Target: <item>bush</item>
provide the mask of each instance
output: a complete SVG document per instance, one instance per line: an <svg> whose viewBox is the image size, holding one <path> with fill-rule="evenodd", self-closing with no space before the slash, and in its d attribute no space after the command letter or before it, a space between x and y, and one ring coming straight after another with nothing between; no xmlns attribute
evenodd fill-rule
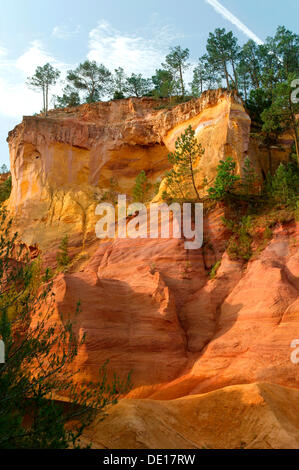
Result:
<svg viewBox="0 0 299 470"><path fill-rule="evenodd" d="M142 170L137 176L135 180L135 185L133 189L133 197L135 202L139 202L143 203L147 201L149 197L149 193L151 188L151 184L148 181L146 174L144 170Z"/></svg>
<svg viewBox="0 0 299 470"><path fill-rule="evenodd" d="M10 197L11 189L11 176L9 176L4 182L0 183L0 203L2 203Z"/></svg>
<svg viewBox="0 0 299 470"><path fill-rule="evenodd" d="M62 240L60 245L59 246L58 250L57 257L56 256L58 267L59 267L63 268L68 266L70 262L70 258L68 254L68 236L66 235Z"/></svg>
<svg viewBox="0 0 299 470"><path fill-rule="evenodd" d="M224 161L220 161L220 162L217 168L217 175L215 181L214 186L210 187L208 191L209 196L211 200L222 201L227 200L233 193L236 188L236 183L240 181L240 177L235 174L236 164L230 156Z"/></svg>
<svg viewBox="0 0 299 470"><path fill-rule="evenodd" d="M252 163L248 157L246 157L244 163L242 170L243 170L243 175L240 182L240 188L243 195L246 196L254 195L260 192L260 190L261 184L255 171L254 167Z"/></svg>
<svg viewBox="0 0 299 470"><path fill-rule="evenodd" d="M213 266L211 270L209 275L210 279L214 279L216 277L217 273L218 270L221 264L221 260L220 260L216 262Z"/></svg>
<svg viewBox="0 0 299 470"><path fill-rule="evenodd" d="M280 164L275 173L272 177L269 173L266 181L265 188L266 196L275 203L281 205L281 204L288 205L295 207L298 201L299 193L299 171L296 165L292 163L285 164L281 163Z"/></svg>
<svg viewBox="0 0 299 470"><path fill-rule="evenodd" d="M239 221L229 220L223 219L224 224L233 232L233 234L228 243L227 247L227 251L231 259L237 259L247 261L252 257L252 253L251 245L253 240L250 232L252 224L251 216L245 216Z"/></svg>

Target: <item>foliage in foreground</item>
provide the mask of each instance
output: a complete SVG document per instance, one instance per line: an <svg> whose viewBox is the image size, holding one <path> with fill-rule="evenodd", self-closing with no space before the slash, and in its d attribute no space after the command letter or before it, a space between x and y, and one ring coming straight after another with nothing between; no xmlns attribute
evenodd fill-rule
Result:
<svg viewBox="0 0 299 470"><path fill-rule="evenodd" d="M61 323L53 323L54 295L46 272L43 278L38 261L31 262L23 251L16 249L16 235L11 237L11 221L8 221L4 210L0 208L0 337L5 345L5 363L0 365L0 448L59 448L80 447L80 438L84 430L98 414L103 419L105 407L116 403L121 394L125 393L129 387L129 379L121 382L115 375L112 381L108 381L106 364L100 371L98 382L79 385L75 383L76 368L75 363L79 346L84 342L84 338L78 338L71 323L68 318L63 318ZM67 405L56 400L66 395L70 401ZM41 277L44 285L40 283Z"/></svg>

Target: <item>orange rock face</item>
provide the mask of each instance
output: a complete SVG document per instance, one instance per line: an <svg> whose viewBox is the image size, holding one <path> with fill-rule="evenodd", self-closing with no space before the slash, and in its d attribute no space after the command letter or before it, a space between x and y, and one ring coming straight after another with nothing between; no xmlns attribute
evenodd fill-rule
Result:
<svg viewBox="0 0 299 470"><path fill-rule="evenodd" d="M219 216L218 222L219 238L214 240L213 251L222 254L221 264L214 279L209 279L207 263L212 263L204 250L185 250L183 240L127 240L117 240L101 245L81 272L61 275L56 282L55 287L58 311L63 315L75 310L76 302L80 298L82 312L76 320L81 332L86 333L87 340L79 358L83 378L89 379L94 377L99 366L107 359L111 358L111 367L123 376L131 370L134 387L130 396L169 399L210 391L229 385L265 381L292 387L299 388L298 368L291 360L291 343L299 334L298 287L298 223L275 232L273 239L259 257L251 261L246 268L239 261L232 261L224 251L225 235Z"/></svg>
<svg viewBox="0 0 299 470"><path fill-rule="evenodd" d="M213 429L218 426L226 436L235 424L229 412L222 414L223 406L247 420L250 415L253 422L244 431L246 446L297 447L299 436L290 415L284 403L287 397L296 402L299 385L299 365L291 361L291 342L299 336L299 222L277 226L266 248L246 264L231 260L225 250L229 234L222 222L223 210L219 207L206 215L204 221L204 246L197 250L185 250L184 239L115 239L104 242L96 239L94 230L96 222L95 208L103 192L108 191L111 178L117 179L118 192L130 194L137 174L145 169L152 183L158 182L168 167L167 153L173 149L176 138L190 123L206 151L199 163L196 184L201 188L203 179L214 180L219 159L232 155L240 172L245 157L249 155L258 173L268 171L264 153L249 138L250 120L238 98L220 90L204 94L202 98L171 108L154 109L156 102L149 98L116 101L51 112L48 117L27 117L9 136L13 190L8 205L23 241L41 251L46 264L54 266L57 246L65 233L70 234L70 256L76 260L67 273L62 273L55 279L56 319L62 321L75 310L77 302L81 301L81 312L72 319L78 332L86 335L86 343L80 348L76 366L80 367L79 381L95 379L100 366L109 358L110 369L122 377L132 371L133 388L128 398L112 411L108 423L121 434L117 443L100 424L95 439L99 446L98 432L104 436L102 444L111 447L159 446L158 441L140 432L140 417L144 416L149 431L157 428L157 423L149 417L151 413L158 413L166 424L167 416L174 419L170 440L162 440L164 447L243 446L238 435L231 433L231 438L214 440L211 429L202 438L196 437L181 422L186 414L192 426L206 429L208 425L196 410L204 408L210 421L215 416ZM118 413L123 413L130 429L128 433L117 427ZM268 441L269 431L278 413L285 426L277 424ZM215 277L211 280L209 274L216 261L220 266ZM164 427L159 425L157 433L162 435ZM282 151L281 160L287 157Z"/></svg>
<svg viewBox="0 0 299 470"><path fill-rule="evenodd" d="M104 421L96 423L85 435L86 443L93 442L93 447L100 449L143 449L212 449L231 448L242 449L246 448L255 449L298 449L299 443L299 431L298 420L299 408L298 401L299 391L271 384L262 383L256 384L231 386L205 394L195 395L174 400L164 401L147 399L143 400L125 399L112 408Z"/></svg>
<svg viewBox="0 0 299 470"><path fill-rule="evenodd" d="M96 223L95 208L102 196L111 189L111 184L115 185L118 192L130 195L137 175L141 170L145 170L151 183L156 183L162 180L165 170L169 169L167 154L174 149L175 138L191 124L206 153L197 164L196 184L200 188L205 177L210 183L214 177L220 160L229 154L235 159L239 171L248 152L250 120L239 98L219 89L205 93L200 99L187 102L169 109L156 100L148 98L120 100L53 111L47 116L25 117L22 123L9 133L9 140L13 188L8 207L14 215L15 224L27 245L37 243L45 249L54 240L66 234L82 234L82 241L88 232L93 232Z"/></svg>

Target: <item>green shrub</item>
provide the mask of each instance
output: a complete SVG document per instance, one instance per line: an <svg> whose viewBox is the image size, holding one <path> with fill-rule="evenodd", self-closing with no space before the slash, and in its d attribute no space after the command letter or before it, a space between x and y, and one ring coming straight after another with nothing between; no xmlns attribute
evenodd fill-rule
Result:
<svg viewBox="0 0 299 470"><path fill-rule="evenodd" d="M276 204L290 205L295 207L298 201L299 193L299 170L294 164L290 163L286 164L281 163L272 177L269 173L265 184L265 188L266 196Z"/></svg>
<svg viewBox="0 0 299 470"><path fill-rule="evenodd" d="M236 184L240 181L240 177L235 174L236 164L230 156L224 161L220 161L220 162L217 168L217 175L215 181L214 186L209 188L208 192L210 199L218 201L222 201L227 200L236 188Z"/></svg>
<svg viewBox="0 0 299 470"><path fill-rule="evenodd" d="M149 197L149 193L151 188L151 185L148 180L146 174L144 170L142 170L137 176L135 180L135 185L133 189L133 197L135 202L139 202L143 203L147 201Z"/></svg>
<svg viewBox="0 0 299 470"><path fill-rule="evenodd" d="M211 270L209 275L210 279L214 279L216 276L218 270L221 264L221 260L220 260L216 262L213 266Z"/></svg>
<svg viewBox="0 0 299 470"><path fill-rule="evenodd" d="M10 195L11 191L11 176L9 176L4 182L0 183L0 203L1 203L8 199Z"/></svg>
<svg viewBox="0 0 299 470"><path fill-rule="evenodd" d="M252 224L252 220L250 216L245 216L239 221L229 220L223 219L224 224L234 233L229 240L227 247L227 251L231 259L236 259L240 260L247 261L251 258L252 254L252 249L251 247L253 239L251 234Z"/></svg>
<svg viewBox="0 0 299 470"><path fill-rule="evenodd" d="M243 170L243 174L241 179L240 184L241 193L246 196L256 194L261 185L252 163L248 157L246 157L244 163L242 170Z"/></svg>
<svg viewBox="0 0 299 470"><path fill-rule="evenodd" d="M59 267L63 268L68 266L70 262L70 258L68 254L68 236L66 235L62 240L60 245L59 246L58 250L57 257L56 256L58 267Z"/></svg>
<svg viewBox="0 0 299 470"><path fill-rule="evenodd" d="M109 189L103 194L101 198L101 202L107 201L112 203L112 204L116 205L118 201L119 187L118 182L116 178L112 177L109 182Z"/></svg>

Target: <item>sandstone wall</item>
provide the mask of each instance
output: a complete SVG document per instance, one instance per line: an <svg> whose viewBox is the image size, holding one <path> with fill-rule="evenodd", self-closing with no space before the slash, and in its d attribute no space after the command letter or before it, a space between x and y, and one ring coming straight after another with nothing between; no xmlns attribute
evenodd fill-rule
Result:
<svg viewBox="0 0 299 470"><path fill-rule="evenodd" d="M130 194L136 177L141 170L145 170L152 184L160 181L169 166L167 155L174 147L175 140L190 123L195 130L197 137L205 149L205 154L197 166L200 171L196 174L196 182L200 190L204 178L211 182L214 178L219 160L230 155L236 160L238 172L248 152L250 121L239 98L220 90L215 90L203 94L200 99L181 104L170 109L161 107L161 102L148 98L120 100L53 111L46 117L39 116L25 117L22 123L11 132L8 139L10 150L13 189L8 206L14 215L15 223L25 242L46 247L49 243L65 234L93 232L97 220L94 214L96 205L103 194L110 189L112 177L117 184L117 192Z"/></svg>

